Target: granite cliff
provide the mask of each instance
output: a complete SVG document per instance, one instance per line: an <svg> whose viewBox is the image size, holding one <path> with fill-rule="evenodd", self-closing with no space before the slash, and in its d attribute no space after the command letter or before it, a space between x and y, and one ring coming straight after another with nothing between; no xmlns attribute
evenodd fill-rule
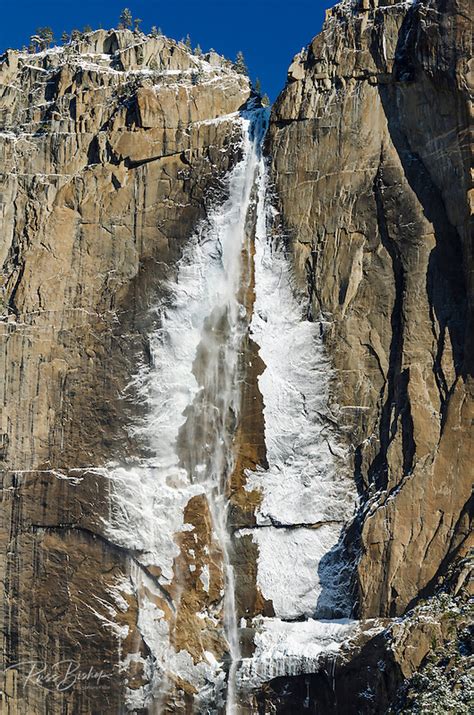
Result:
<svg viewBox="0 0 474 715"><path fill-rule="evenodd" d="M3 693L5 712L120 712L126 680L133 691L147 681L132 655L148 653L137 620L139 594L116 586L136 565L133 554L108 539L103 520L109 513L109 482L94 470L112 457L118 463L144 451L128 428L143 408L137 399L123 397L138 362L151 360L147 336L156 318L149 311L156 293L165 294L164 281L170 279L187 240L207 212L204 196L224 200L226 188L221 180L239 158L241 135L235 116L250 96L249 81L215 53L196 58L183 45L167 39L146 37L126 31L97 31L72 44L31 55L8 50L0 68L2 254L2 429L3 522L2 529L3 645L4 667L32 661L50 664L73 659L105 673L98 687L45 688L32 681L25 687L29 666L7 670ZM124 654L131 654L128 665L121 666L120 638Z"/></svg>
<svg viewBox="0 0 474 715"><path fill-rule="evenodd" d="M473 456L473 264L470 216L469 72L471 28L466 0L430 0L413 4L362 0L329 10L323 30L291 63L287 84L268 117L245 76L215 53L196 56L180 43L125 30L92 32L63 47L30 54L8 50L0 64L0 183L2 283L2 404L0 453L2 472L1 582L3 591L3 711L9 715L43 713L358 713L421 712L435 692L437 712L468 713L470 500Z"/></svg>
<svg viewBox="0 0 474 715"><path fill-rule="evenodd" d="M468 69L471 29L463 3L420 3L413 6L384 2L377 6L361 4L352 10L343 4L330 11L323 31L290 66L290 81L273 111L269 142L275 186L300 279L307 282L310 312L329 321L326 343L335 365L334 399L345 414L339 429L347 434L353 451L354 478L364 498L360 535L362 552L358 568L358 608L362 616L399 615L435 579L441 566L464 548L472 459L472 248L470 240L470 167Z"/></svg>
<svg viewBox="0 0 474 715"><path fill-rule="evenodd" d="M340 540L355 569L352 576L353 614L362 619L401 616L440 587L449 569L469 554L473 450L473 266L471 220L470 69L472 42L468 3L460 1L404 3L364 0L356 3L343 2L328 12L322 32L291 63L287 85L272 111L268 147L280 223L295 265L295 278L307 297L307 312L320 323L333 370L330 398L338 415L338 432L349 446L354 480L361 497L357 515ZM388 684L387 667L384 685L373 686L374 701L364 701L362 682L348 695L343 691L352 677L343 672L340 693L345 705L325 702L327 712L384 712L395 683ZM411 631L414 660L407 669L407 651L396 650L397 637L388 629L386 634L403 676L419 666L430 649L428 642L420 649L416 624ZM441 712L464 712L460 704L438 706Z"/></svg>

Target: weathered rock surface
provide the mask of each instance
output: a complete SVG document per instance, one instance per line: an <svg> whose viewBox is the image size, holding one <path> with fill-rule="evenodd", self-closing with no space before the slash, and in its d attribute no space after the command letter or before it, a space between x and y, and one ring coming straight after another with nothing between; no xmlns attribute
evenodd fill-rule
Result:
<svg viewBox="0 0 474 715"><path fill-rule="evenodd" d="M172 276L175 264L198 221L204 217L210 195L223 195L222 177L238 159L240 131L234 117L250 95L249 82L218 55L196 58L182 45L162 37L152 38L126 31L95 31L73 45L29 55L8 50L0 64L0 183L2 287L1 358L4 369L2 384L1 444L3 503L1 580L5 607L2 627L4 666L8 668L3 690L3 713L118 713L124 705L124 685L137 692L151 680L138 661L149 652L138 623L138 599L157 599L144 585L140 595L129 587L130 570L140 568L131 554L108 540L104 527L110 504L108 481L94 469L113 457L118 463L147 449L131 437L129 427L139 412L133 390L125 391L137 364L149 360L147 336L154 318L148 309L158 295L165 296L164 281ZM104 673L99 688L94 677L60 691L37 678L26 679L31 666L15 666L27 660L51 665L68 660L80 662L80 672L93 668ZM190 503L185 517L201 534L203 550L212 545L205 509ZM204 649L219 654L224 647L218 635L201 633L187 649L198 660ZM201 608L203 598L212 599L222 575L211 567L211 594L203 594L201 582L187 585L194 610ZM177 648L189 623L187 604L169 617ZM189 686L180 682L168 685L184 699ZM154 573L146 573L143 580L153 585ZM171 609L162 595L160 608ZM219 564L219 553L207 557Z"/></svg>
<svg viewBox="0 0 474 715"><path fill-rule="evenodd" d="M253 261L262 244L251 198L240 300L250 328L238 350L242 369L241 418L231 436L234 459L228 492L233 564L237 579L234 610L240 626L242 673L249 675L241 712L409 712L424 678L438 677L441 707L451 707L449 687L460 693L453 702L464 713L468 581L469 509L473 454L473 262L470 226L468 63L471 48L468 0L433 0L412 4L366 0L342 3L329 12L322 32L291 64L286 87L273 109L267 145L273 194L280 207L264 261ZM145 464L153 478L153 451L144 436L147 384L138 384L155 357L149 338L161 327L155 306L165 305L189 239L212 202L226 197L222 177L240 158L241 125L235 118L251 94L248 81L215 53L197 58L181 44L128 31L96 31L66 47L31 55L8 50L0 64L1 345L3 370L0 438L3 496L0 561L3 603L3 711L12 714L154 712L186 713L222 710L230 650L224 624L225 554L214 528L211 502L201 484L166 483L162 502L139 470ZM348 466L360 495L360 509L336 546L332 545L353 504ZM345 614L347 574L351 572L355 622L336 621ZM178 516L176 533L166 534L160 508ZM307 316L321 326L302 321L297 296L307 295ZM186 427L177 438L181 462L186 466ZM286 235L293 273L277 238ZM194 372L206 367L206 352L191 364ZM293 361L295 347L309 364ZM133 534L134 523L154 532ZM271 643L274 660L260 644Z"/></svg>
<svg viewBox="0 0 474 715"><path fill-rule="evenodd" d="M445 561L464 551L472 472L472 300L472 250L469 231L468 70L470 25L463 2L432 2L413 5L386 3L377 8L352 7L343 3L330 12L322 32L292 66L289 82L273 110L268 147L272 157L273 177L300 284L307 285L309 309L315 319L330 320L326 343L337 372L332 394L340 409L339 428L353 447L355 476L365 503L359 518L361 551L358 567L358 612L363 616L398 615L436 578Z"/></svg>
<svg viewBox="0 0 474 715"><path fill-rule="evenodd" d="M295 279L308 296L308 312L325 325L325 343L334 371L332 394L339 435L352 448L354 477L361 497L361 507L352 526L346 532L344 544L355 560L354 615L362 619L403 615L420 597L432 594L450 565L468 552L473 452L473 265L470 225L472 191L469 134L469 63L472 51L469 6L464 0L431 1L412 4L390 2L343 2L328 13L322 32L292 61L286 86L273 109L267 145L281 222L294 261ZM356 705L346 668L339 693L346 692L338 710L332 693L323 712L384 712L397 687L395 683L364 706ZM399 683L421 665L430 645L397 650L394 665L386 668ZM281 697L276 712L298 712L297 701ZM417 625L408 620L410 637L427 645ZM281 693L300 688L283 679ZM370 659L377 650L375 642L367 647ZM365 689L357 673L359 695ZM313 685L322 687L321 675Z"/></svg>

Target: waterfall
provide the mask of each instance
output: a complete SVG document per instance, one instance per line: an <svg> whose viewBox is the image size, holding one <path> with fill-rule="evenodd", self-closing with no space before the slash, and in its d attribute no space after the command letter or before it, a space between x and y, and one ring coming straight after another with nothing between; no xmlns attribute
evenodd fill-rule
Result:
<svg viewBox="0 0 474 715"><path fill-rule="evenodd" d="M246 306L246 290L251 272L252 209L256 198L256 176L261 165L261 148L269 110L250 108L237 118L242 133L241 158L227 177L228 198L223 204L209 208L208 217L197 229L178 264L176 278L166 285L166 296L154 308L158 327L150 336L151 365L141 365L130 385L145 406L145 418L133 427L133 434L147 443L149 456L132 465L111 465L105 475L111 480L111 511L106 525L108 538L133 553L132 585L139 598L138 627L150 653L144 657L137 653L127 657L123 667L142 662L144 672L152 675L147 685L128 691L128 707L141 707L157 699L169 682L168 673L191 682L197 691L196 712L222 710L223 705L229 715L236 712L235 674L241 658L235 600L235 578L232 563L232 537L228 523L229 483L235 460L233 442L239 419L242 379L242 346L249 329L250 316ZM217 640L223 623L228 653L227 676L212 652L205 651L203 660L194 662L186 647L176 648L173 639L173 622L187 587L175 569L181 557L180 541L193 528L183 514L194 497L204 499L212 521L212 537L219 543L224 581L222 610L203 614L213 620ZM187 571L199 569L203 589L209 590L211 557L206 565L187 564ZM219 695L227 681L225 697Z"/></svg>
<svg viewBox="0 0 474 715"><path fill-rule="evenodd" d="M348 614L336 542L354 507L353 486L339 466L347 460L331 430L333 418L328 407L330 368L325 355L320 325L307 319L304 303L295 292L285 243L274 238L268 219L274 211L268 202L267 169L260 151L268 119L268 110L253 108L236 118L242 132L241 158L227 177L228 200L209 209L208 215L191 238L163 297L154 308L158 327L150 336L150 364L141 366L131 384L145 406L145 418L133 429L146 442L149 456L132 465L112 465L108 471L112 494L107 536L133 555L132 588L139 601L138 628L149 654L129 654L123 666L142 664L149 683L129 691L128 705L138 708L155 701L179 679L194 687L194 712L239 712L249 690L273 676L317 671L320 655L334 654L355 626L342 618ZM275 617L263 619L236 602L235 562L238 545L247 536L256 546L255 592L273 605ZM245 421L243 395L249 386L261 395L259 426L265 457L254 470L238 465L239 430ZM239 498L254 489L261 497L244 528L231 523L229 510L235 486L231 479L242 470ZM244 626L253 633L254 657L241 654L238 612L251 613ZM250 366L257 355L263 370L259 373ZM194 500L197 505L191 515L187 511ZM199 520L206 522L199 535Z"/></svg>
<svg viewBox="0 0 474 715"><path fill-rule="evenodd" d="M229 481L235 462L233 443L236 428L239 422L242 375L241 356L243 341L249 327L245 300L250 272L242 262L251 254L250 245L252 229L249 217L256 180L256 174L261 165L260 152L266 121L266 110L259 109L245 113L242 120L244 128L243 157L232 173L229 185L229 198L220 211L215 212L202 238L213 247L215 261L218 266L214 280L207 285L207 314L204 319L192 369L198 388L193 400L184 411L186 420L179 430L177 445L181 466L185 468L191 482L201 484L205 489L211 512L214 531L222 548L225 574L224 625L229 647L230 662L227 688L226 711L229 715L235 712L235 675L241 657L235 599L235 578L232 563L232 538L228 527Z"/></svg>

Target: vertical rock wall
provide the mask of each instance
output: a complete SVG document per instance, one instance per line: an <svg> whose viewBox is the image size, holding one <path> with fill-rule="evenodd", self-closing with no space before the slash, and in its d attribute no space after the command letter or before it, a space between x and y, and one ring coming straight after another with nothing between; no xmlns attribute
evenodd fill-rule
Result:
<svg viewBox="0 0 474 715"><path fill-rule="evenodd" d="M472 464L473 262L470 228L468 61L472 46L467 0L432 0L416 3L343 2L329 12L322 33L292 62L286 87L273 109L267 144L272 185L280 211L270 230L285 235L294 272L290 276L284 250L258 231L251 206L246 231L258 234L244 255L247 317L253 326L240 357L247 370L234 446L237 457L229 489L231 529L238 532L233 557L237 575L236 608L241 623L242 679L250 712L298 712L309 701L324 712L385 712L397 688L455 628L441 609L433 615L422 606L402 621L394 621L449 574L456 597L465 588L467 570L452 571L466 553ZM187 499L177 487L170 504L183 522L171 544L145 488L136 500L124 465L153 462L150 446L140 435L148 403L134 377L154 361L148 338L160 325L152 305L166 303L179 258L212 199L222 202L226 189L221 179L240 157L241 124L235 117L250 95L249 82L214 53L198 59L179 43L124 31L94 32L72 45L32 55L8 51L0 63L1 354L4 367L0 441L3 492L0 567L3 603L3 711L14 714L144 712L158 689L162 712L185 713L220 707L213 694L226 688L209 680L207 674L228 656L222 623L223 559L203 490ZM148 543L146 532L130 547L112 531L121 516L129 524L151 524L172 576L164 589L161 566L145 564L136 543ZM353 560L354 612L360 624L325 623L311 617L338 617L339 583L333 578L343 552ZM358 513L339 544L318 538L325 523L339 523L352 502L346 455L361 499ZM123 515L115 513L104 468L112 462L123 491ZM281 369L296 401L273 388L270 377ZM307 295L307 316L319 326L302 321L296 296ZM144 509L130 521L127 499ZM276 547L289 532L292 550ZM270 587L261 589L261 563ZM323 492L335 475L338 489ZM170 671L160 672L160 652ZM323 449L316 438L330 432ZM306 458L311 480L298 458Z"/></svg>
<svg viewBox="0 0 474 715"><path fill-rule="evenodd" d="M5 713L118 713L123 706L125 683L133 690L148 686L151 675L133 661L148 653L138 626L138 597L128 585L134 556L108 540L103 527L109 511L108 481L96 470L111 459L118 463L146 449L131 436L129 427L141 413L133 387L126 388L137 365L150 359L146 335L154 324L149 305L167 295L164 285L195 226L206 214L205 198L222 197L221 179L239 156L239 129L234 117L250 95L248 80L215 54L197 59L182 45L163 38L149 38L126 31L94 32L75 44L32 55L8 51L0 63L0 193L2 285L1 359L3 367L0 439L3 489L0 578L3 604L2 649L6 671L3 693ZM31 666L16 664L31 660L50 669L61 660L80 662L80 672L92 668L102 673L72 687L45 687L40 677L26 678ZM204 513L202 542L211 538Z"/></svg>
<svg viewBox="0 0 474 715"><path fill-rule="evenodd" d="M308 307L314 319L330 322L325 341L336 375L331 388L341 434L352 449L353 472L363 504L345 542L357 561L355 613L362 617L398 615L433 586L455 556L466 554L472 473L473 261L470 228L470 179L468 65L471 49L469 7L463 0L433 1L413 4L386 2L341 3L328 13L322 32L291 64L287 86L273 109L268 144L274 183L299 285L308 289Z"/></svg>

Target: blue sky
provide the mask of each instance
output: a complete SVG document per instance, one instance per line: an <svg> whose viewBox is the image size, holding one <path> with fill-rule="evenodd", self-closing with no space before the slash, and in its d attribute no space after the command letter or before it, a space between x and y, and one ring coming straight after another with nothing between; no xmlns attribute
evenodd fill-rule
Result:
<svg viewBox="0 0 474 715"><path fill-rule="evenodd" d="M325 9L335 3L329 0L192 0L94 0L1 0L3 9L0 30L0 52L9 47L21 48L38 26L50 25L58 37L63 32L89 24L94 28L101 26L105 28L116 26L120 12L127 5L135 16L143 19L142 29L147 32L153 24L161 27L166 35L178 39L190 34L193 44L200 44L203 50L212 48L233 59L239 49L244 52L252 78L260 77L263 89L273 100L284 85L287 69L292 57L318 33L323 22Z"/></svg>

